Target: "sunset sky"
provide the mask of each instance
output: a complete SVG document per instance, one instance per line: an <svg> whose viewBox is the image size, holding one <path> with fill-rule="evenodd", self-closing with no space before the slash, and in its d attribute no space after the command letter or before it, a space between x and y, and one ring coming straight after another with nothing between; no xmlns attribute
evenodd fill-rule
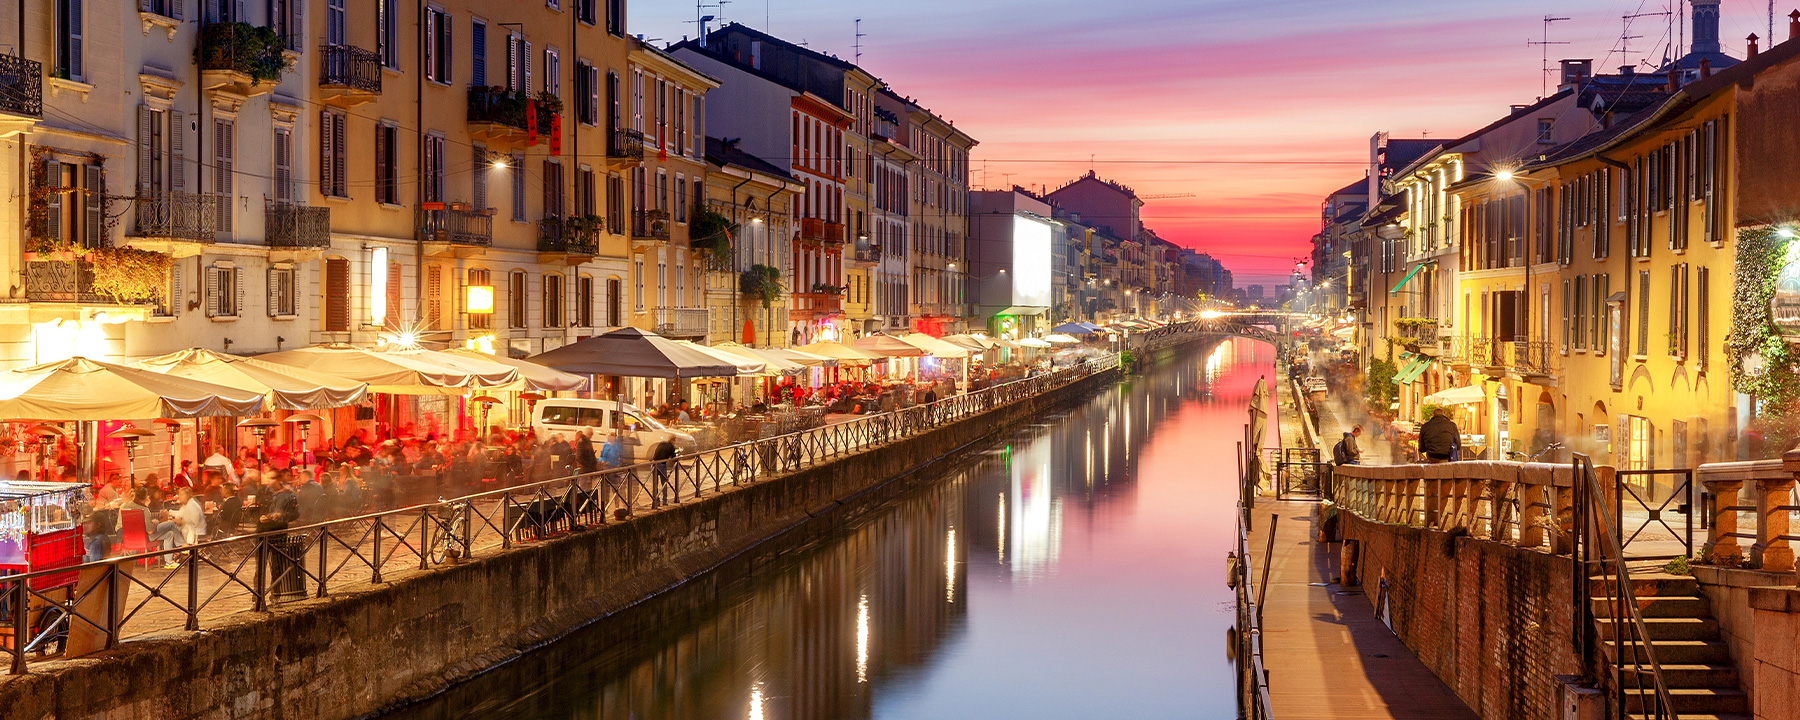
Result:
<svg viewBox="0 0 1800 720"><path fill-rule="evenodd" d="M1234 271L1238 285L1281 282L1319 227L1318 208L1324 194L1362 177L1370 135L1384 129L1396 137L1455 137L1498 118L1512 104L1532 102L1540 93L1542 49L1525 43L1542 37L1545 14L1572 18L1552 25L1550 57L1595 58L1597 69L1660 61L1673 36L1687 33L1660 14L1630 20L1628 55L1621 53L1622 15L1676 10L1684 20L1689 10L1681 0L1513 0L1499 4L1447 0L1264 0L1249 2L1218 0L906 0L737 0L705 11L851 60L855 18L863 18L863 66L978 139L971 176L976 187L1061 185L1092 168L1147 195L1193 195L1148 199L1143 216L1164 238L1211 253ZM630 31L668 44L695 33L695 6L675 0L635 0L630 7ZM1726 53L1742 57L1746 34L1769 35L1765 0L1724 0L1721 35ZM1788 2L1778 5L1778 38L1786 35Z"/></svg>

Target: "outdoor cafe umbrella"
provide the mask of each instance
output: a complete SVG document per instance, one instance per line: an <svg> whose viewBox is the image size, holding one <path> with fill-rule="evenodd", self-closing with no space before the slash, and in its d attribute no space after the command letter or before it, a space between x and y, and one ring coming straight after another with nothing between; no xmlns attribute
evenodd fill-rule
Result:
<svg viewBox="0 0 1800 720"><path fill-rule="evenodd" d="M133 367L75 357L70 359L0 373L0 418L57 421L93 421L138 418L186 418L206 416L245 416L260 413L266 398L259 392L167 375Z"/></svg>
<svg viewBox="0 0 1800 720"><path fill-rule="evenodd" d="M839 363L839 359L792 348L748 348L765 357L773 357L805 367L836 367Z"/></svg>
<svg viewBox="0 0 1800 720"><path fill-rule="evenodd" d="M1097 332L1100 328L1084 322L1072 322L1059 325L1050 330L1054 333L1061 333L1073 335L1093 334Z"/></svg>
<svg viewBox="0 0 1800 720"><path fill-rule="evenodd" d="M885 359L882 355L837 343L828 341L821 341L800 346L797 350L810 354L821 356L837 360L840 365L861 366L868 366L875 360Z"/></svg>
<svg viewBox="0 0 1800 720"><path fill-rule="evenodd" d="M489 355L470 349L457 348L439 351L445 354L486 361L512 367L517 371L519 380L512 385L493 389L509 391L518 390L551 391L576 391L585 388L588 382L583 376L562 372L539 364L519 359Z"/></svg>
<svg viewBox="0 0 1800 720"><path fill-rule="evenodd" d="M1424 404L1439 405L1460 405L1478 403L1485 401L1486 397L1480 386L1469 385L1440 391L1429 395L1423 400Z"/></svg>
<svg viewBox="0 0 1800 720"><path fill-rule="evenodd" d="M1016 346L1041 349L1051 347L1051 343L1045 340L1037 338L1024 338L1016 341Z"/></svg>
<svg viewBox="0 0 1800 720"><path fill-rule="evenodd" d="M883 334L876 334L857 338L851 345L856 349L891 357L913 357L925 355L925 351L894 336Z"/></svg>
<svg viewBox="0 0 1800 720"><path fill-rule="evenodd" d="M943 337L942 341L957 345L975 352L982 352L1000 346L998 342L990 339L969 334L956 334Z"/></svg>
<svg viewBox="0 0 1800 720"><path fill-rule="evenodd" d="M581 340L532 357L527 360L565 372L582 374L658 378L728 377L737 375L738 367L720 359L680 345L659 335L636 328L626 327Z"/></svg>
<svg viewBox="0 0 1800 720"><path fill-rule="evenodd" d="M170 376L202 381L267 394L271 409L302 410L342 407L363 401L367 391L367 383L246 357L194 348L136 362L135 367Z"/></svg>
<svg viewBox="0 0 1800 720"><path fill-rule="evenodd" d="M900 341L917 348L935 357L947 359L956 359L967 358L970 354L969 350L958 345L950 343L924 333L913 333L899 338Z"/></svg>
<svg viewBox="0 0 1800 720"><path fill-rule="evenodd" d="M748 357L683 340L674 342L683 347L696 351L715 358L720 361L729 363L736 367L738 376L752 376L763 375L768 369L769 363L759 358Z"/></svg>
<svg viewBox="0 0 1800 720"><path fill-rule="evenodd" d="M499 388L519 382L520 374L516 368L496 362L490 357L472 357L453 355L439 351L410 346L399 345L379 348L379 352L391 355L397 355L442 366L465 373L470 376L470 388Z"/></svg>
<svg viewBox="0 0 1800 720"><path fill-rule="evenodd" d="M755 349L734 343L723 343L709 347L710 350L731 354L749 360L759 361L766 364L765 371L773 374L794 371L803 370L805 366L782 358L772 353L766 354Z"/></svg>
<svg viewBox="0 0 1800 720"><path fill-rule="evenodd" d="M1063 333L1052 333L1043 337L1046 341L1057 344L1075 344L1080 342L1080 340L1070 335Z"/></svg>
<svg viewBox="0 0 1800 720"><path fill-rule="evenodd" d="M399 353L385 352L340 344L328 344L257 356L259 360L305 369L369 383L369 392L404 395L460 395L475 383L469 373L446 365Z"/></svg>

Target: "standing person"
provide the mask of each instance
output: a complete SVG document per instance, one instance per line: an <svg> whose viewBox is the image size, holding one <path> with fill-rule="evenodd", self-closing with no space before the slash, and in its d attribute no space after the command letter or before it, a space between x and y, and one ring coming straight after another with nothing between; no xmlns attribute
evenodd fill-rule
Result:
<svg viewBox="0 0 1800 720"><path fill-rule="evenodd" d="M598 469L598 460L592 440L592 429L584 428L578 434L576 444L576 460L581 474L595 473Z"/></svg>
<svg viewBox="0 0 1800 720"><path fill-rule="evenodd" d="M1454 422L1449 418L1446 410L1440 407L1436 409L1432 417L1420 428L1418 446L1426 464L1448 462L1454 459L1459 445L1459 430Z"/></svg>

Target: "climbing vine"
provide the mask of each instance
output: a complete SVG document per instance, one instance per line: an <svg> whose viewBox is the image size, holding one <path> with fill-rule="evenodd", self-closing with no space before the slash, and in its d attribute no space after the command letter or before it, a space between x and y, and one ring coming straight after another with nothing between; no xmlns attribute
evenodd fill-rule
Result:
<svg viewBox="0 0 1800 720"><path fill-rule="evenodd" d="M92 291L122 304L138 304L154 302L162 298L169 281L169 274L174 258L163 253L126 247L104 247L91 251Z"/></svg>
<svg viewBox="0 0 1800 720"><path fill-rule="evenodd" d="M1778 236L1773 227L1740 230L1736 247L1732 327L1727 339L1726 351L1732 389L1756 397L1765 409L1756 421L1760 426L1746 429L1763 435L1766 448L1787 448L1800 433L1800 359L1774 322L1771 307L1776 290L1777 277L1786 261L1790 242ZM1745 358L1760 358L1760 366L1754 374L1746 371Z"/></svg>

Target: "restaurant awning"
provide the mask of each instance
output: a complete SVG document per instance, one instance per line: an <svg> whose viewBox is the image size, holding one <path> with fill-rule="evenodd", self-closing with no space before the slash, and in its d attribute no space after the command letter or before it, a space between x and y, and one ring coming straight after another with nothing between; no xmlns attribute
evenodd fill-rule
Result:
<svg viewBox="0 0 1800 720"><path fill-rule="evenodd" d="M755 376L764 374L768 367L768 362L757 358L746 357L733 353L684 340L679 340L675 343L681 346L715 358L720 361L729 363L736 367L738 376Z"/></svg>
<svg viewBox="0 0 1800 720"><path fill-rule="evenodd" d="M899 338L902 342L915 347L932 356L945 359L954 359L967 358L971 352L966 348L923 333L912 333Z"/></svg>
<svg viewBox="0 0 1800 720"><path fill-rule="evenodd" d="M1099 327L1083 322L1072 322L1059 325L1051 329L1051 332L1068 334L1073 335L1092 334L1098 331Z"/></svg>
<svg viewBox="0 0 1800 720"><path fill-rule="evenodd" d="M559 371L536 363L514 358L488 355L477 350L459 348L440 351L447 354L483 360L512 367L518 372L519 381L513 385L495 389L508 391L521 390L544 391L578 391L587 387L588 381L584 376Z"/></svg>
<svg viewBox="0 0 1800 720"><path fill-rule="evenodd" d="M1431 364L1435 362L1435 358L1417 356L1408 362L1394 377L1395 384L1407 384L1413 382L1419 378Z"/></svg>
<svg viewBox="0 0 1800 720"><path fill-rule="evenodd" d="M1057 344L1075 344L1081 342L1079 339L1065 333L1052 333L1043 337L1046 341Z"/></svg>
<svg viewBox="0 0 1800 720"><path fill-rule="evenodd" d="M272 409L295 410L325 409L352 405L364 400L368 387L367 383L271 362L196 348L135 362L135 367L164 375L202 381L265 394Z"/></svg>
<svg viewBox="0 0 1800 720"><path fill-rule="evenodd" d="M1015 344L1021 347L1036 348L1041 349L1051 347L1051 343L1045 340L1038 338L1024 338L1017 341Z"/></svg>
<svg viewBox="0 0 1800 720"><path fill-rule="evenodd" d="M766 356L771 356L807 367L836 367L840 364L838 359L791 348L749 348L753 351Z"/></svg>
<svg viewBox="0 0 1800 720"><path fill-rule="evenodd" d="M641 329L626 327L581 340L527 359L564 372L585 374L661 378L729 377L738 375L738 367L720 359L678 344L674 341Z"/></svg>
<svg viewBox="0 0 1800 720"><path fill-rule="evenodd" d="M851 345L856 349L878 354L888 357L914 357L926 354L923 350L896 337L884 334L876 334L857 338Z"/></svg>
<svg viewBox="0 0 1800 720"><path fill-rule="evenodd" d="M821 356L837 360L840 365L867 366L878 360L885 359L885 356L844 345L834 342L822 341L800 346L796 350L810 354Z"/></svg>
<svg viewBox="0 0 1800 720"><path fill-rule="evenodd" d="M1389 293L1394 294L1400 292L1402 287L1428 263L1421 262L1420 264L1414 266L1403 276L1401 280L1390 289Z"/></svg>
<svg viewBox="0 0 1800 720"><path fill-rule="evenodd" d="M263 393L152 372L146 369L76 358L0 373L0 417L7 420L90 421L150 418L184 418L208 416L245 416L258 414L266 403Z"/></svg>
<svg viewBox="0 0 1800 720"><path fill-rule="evenodd" d="M438 364L467 374L471 379L471 388L500 388L517 383L521 377L518 370L511 366L497 362L493 357L483 355L475 357L456 355L445 352L413 347L391 346L378 350L384 353L412 358L416 360Z"/></svg>
<svg viewBox="0 0 1800 720"><path fill-rule="evenodd" d="M983 352L1000 346L1000 344L992 339L968 334L957 334L943 337L942 341L957 345L975 352Z"/></svg>
<svg viewBox="0 0 1800 720"><path fill-rule="evenodd" d="M406 395L461 395L475 383L469 373L441 363L399 353L385 352L342 344L328 344L296 349L258 356L259 360L310 370L369 383L369 392Z"/></svg>
<svg viewBox="0 0 1800 720"><path fill-rule="evenodd" d="M1459 405L1483 402L1486 398L1485 394L1479 386L1470 385L1441 391L1427 396L1424 400L1425 404L1446 405Z"/></svg>
<svg viewBox="0 0 1800 720"><path fill-rule="evenodd" d="M714 350L735 355L743 358L762 362L766 364L765 372L771 374L803 370L805 366L785 359L777 355L760 350L751 348L735 343L720 343L709 347Z"/></svg>

